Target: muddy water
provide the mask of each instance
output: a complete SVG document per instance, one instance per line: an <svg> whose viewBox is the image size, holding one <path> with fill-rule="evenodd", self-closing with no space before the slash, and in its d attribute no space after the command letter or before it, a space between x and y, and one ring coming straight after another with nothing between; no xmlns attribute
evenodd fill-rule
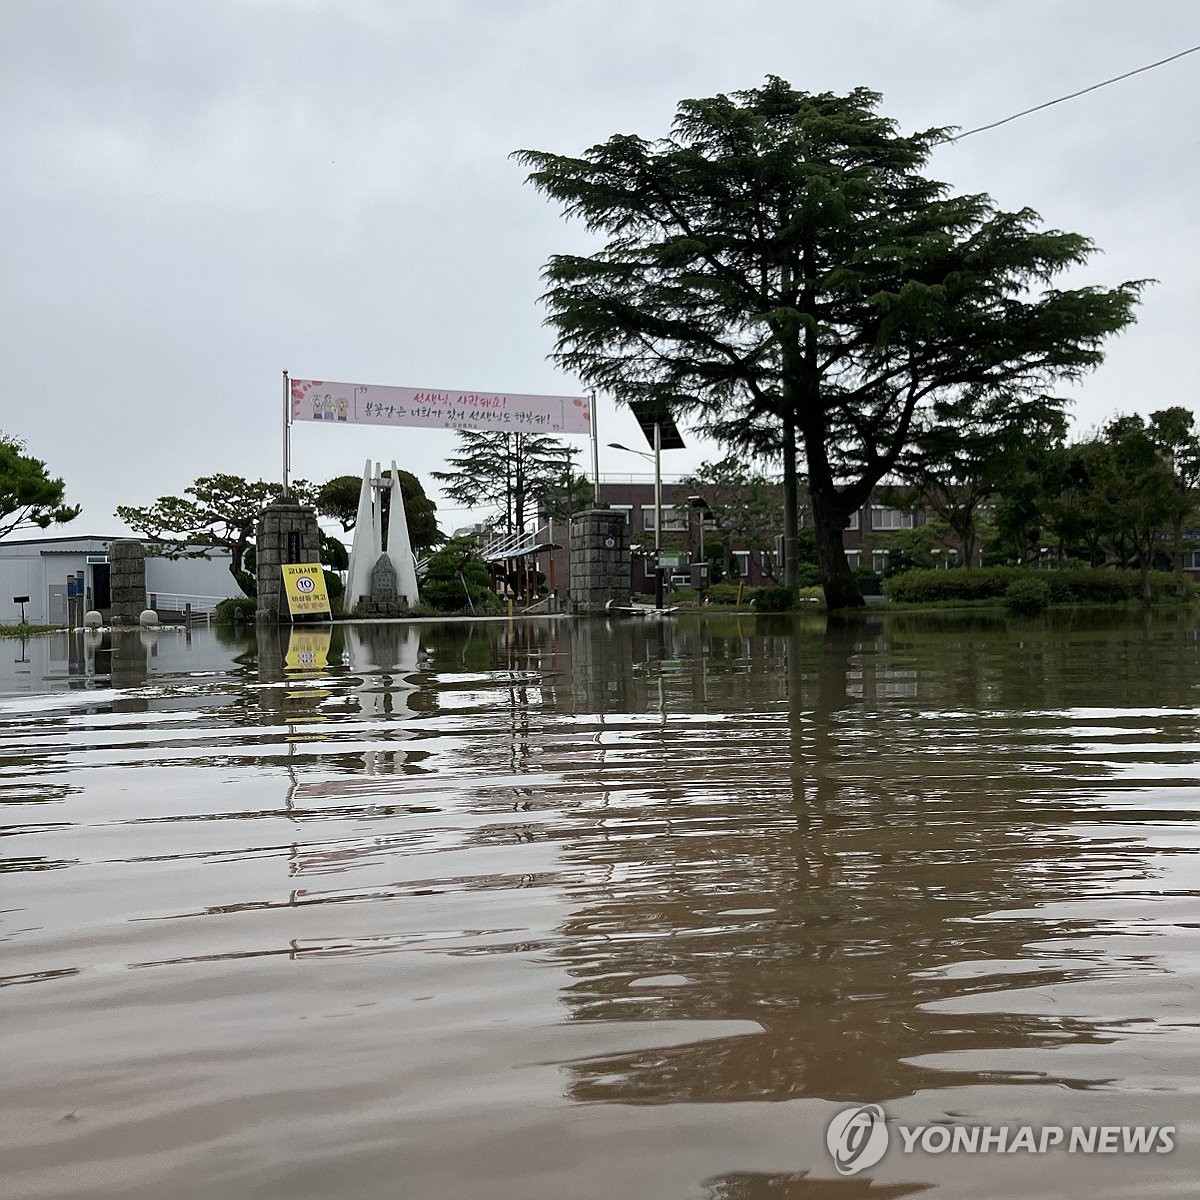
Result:
<svg viewBox="0 0 1200 1200"><path fill-rule="evenodd" d="M1200 720L1200 645L1194 618L1144 622L955 620L896 615L849 627L727 618L659 625L549 622L339 628L330 646L278 640L212 632L0 643L0 1037L0 1193L16 1197L559 1198L954 1196L1192 1196L1200 1176ZM899 1125L1175 1126L1170 1154L903 1153ZM882 1104L894 1134L887 1156L854 1178L839 1177L824 1141L833 1114L858 1102Z"/></svg>

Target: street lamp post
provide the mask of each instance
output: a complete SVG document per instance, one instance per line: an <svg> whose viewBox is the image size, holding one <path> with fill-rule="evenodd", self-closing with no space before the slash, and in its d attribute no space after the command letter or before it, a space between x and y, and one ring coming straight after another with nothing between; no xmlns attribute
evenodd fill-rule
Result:
<svg viewBox="0 0 1200 1200"><path fill-rule="evenodd" d="M699 527L699 560L702 565L703 578L707 580L708 561L705 555L705 520L712 511L703 496L697 495L689 495L687 499L690 507L698 511ZM695 579L692 584L695 586Z"/></svg>
<svg viewBox="0 0 1200 1200"><path fill-rule="evenodd" d="M617 443L608 443L609 447L637 455L652 460L654 464L655 515L654 542L655 584L655 608L661 610L664 605L664 584L661 560L662 498L661 467L661 425L656 422L654 426L654 454L650 455Z"/></svg>

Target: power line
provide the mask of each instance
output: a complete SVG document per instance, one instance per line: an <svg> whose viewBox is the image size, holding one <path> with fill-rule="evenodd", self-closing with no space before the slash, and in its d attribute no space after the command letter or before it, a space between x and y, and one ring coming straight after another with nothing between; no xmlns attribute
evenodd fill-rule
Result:
<svg viewBox="0 0 1200 1200"><path fill-rule="evenodd" d="M1154 69L1200 50L1199 44L1160 60L1140 67L1082 89L1021 111L999 120L972 129L946 140L952 144L977 133L993 129L1028 115L1081 96L1147 71Z"/></svg>

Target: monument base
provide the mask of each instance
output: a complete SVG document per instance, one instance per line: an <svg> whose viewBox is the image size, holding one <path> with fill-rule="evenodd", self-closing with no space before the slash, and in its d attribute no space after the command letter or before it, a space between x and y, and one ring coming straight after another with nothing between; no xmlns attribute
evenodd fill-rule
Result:
<svg viewBox="0 0 1200 1200"><path fill-rule="evenodd" d="M355 606L351 615L355 618L370 618L401 617L408 614L409 608L407 601L400 599L380 599L372 598L362 600Z"/></svg>

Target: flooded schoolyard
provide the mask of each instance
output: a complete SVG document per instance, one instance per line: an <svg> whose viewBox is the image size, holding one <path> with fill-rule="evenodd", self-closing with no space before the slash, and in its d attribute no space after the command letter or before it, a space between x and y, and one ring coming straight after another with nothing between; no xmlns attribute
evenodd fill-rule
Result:
<svg viewBox="0 0 1200 1200"><path fill-rule="evenodd" d="M0 641L0 1036L0 1195L27 1198L630 1200L667 1198L1193 1196L1200 1171L1200 639L1194 614L1147 620L1067 613L1032 619L872 613L859 623L719 617L624 623L564 620L340 626L324 637L201 629ZM843 1179L826 1148L825 1126L848 1104L882 1104L890 1126L1174 1126L1170 1153L905 1153L897 1137L880 1163Z"/></svg>

